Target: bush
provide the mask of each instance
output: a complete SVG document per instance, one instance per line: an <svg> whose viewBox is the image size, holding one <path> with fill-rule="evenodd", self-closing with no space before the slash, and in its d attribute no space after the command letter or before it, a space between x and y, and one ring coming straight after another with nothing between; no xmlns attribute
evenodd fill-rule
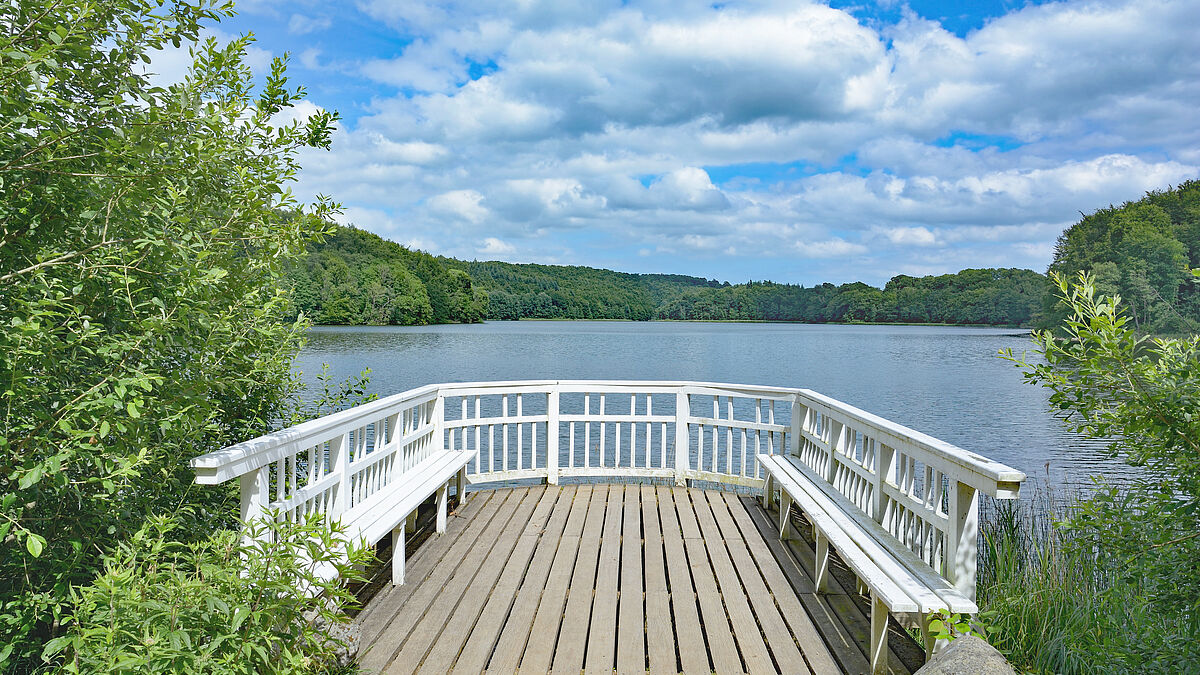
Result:
<svg viewBox="0 0 1200 675"><path fill-rule="evenodd" d="M1111 441L1108 450L1141 468L1140 478L1118 487L1098 482L1090 494L1075 501L1058 522L1049 508L1016 515L1004 512L986 531L980 597L999 630L995 642L1015 663L1044 672L1200 672L1200 337L1158 338L1138 334L1129 327L1118 297L1098 296L1092 278L1082 273L1075 284L1051 274L1070 313L1058 335L1049 331L1034 333L1041 363L1004 354L1025 370L1026 380L1051 389L1050 402L1076 431Z"/></svg>
<svg viewBox="0 0 1200 675"><path fill-rule="evenodd" d="M349 669L345 663L339 664L338 651L346 645L324 630L329 625L350 620L338 609L353 606L354 598L338 580L362 580L356 570L373 556L370 550L349 545L340 537L341 529L328 527L316 516L303 523L253 521L246 531L250 543L237 532L225 530L194 544L179 543L176 520L155 517L104 560L103 571L92 584L72 590L68 633L49 642L43 656L61 672L175 673L326 673Z"/></svg>

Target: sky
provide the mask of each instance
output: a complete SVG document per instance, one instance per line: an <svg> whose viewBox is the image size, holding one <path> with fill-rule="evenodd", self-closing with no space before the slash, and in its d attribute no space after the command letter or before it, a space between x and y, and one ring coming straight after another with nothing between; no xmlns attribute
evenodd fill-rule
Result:
<svg viewBox="0 0 1200 675"><path fill-rule="evenodd" d="M1047 268L1057 236L1083 214L1200 176L1200 2L1151 0L1083 2L782 1L674 2L663 0L362 0L358 2L244 0L235 16L209 31L219 37L254 33L251 63L261 72L271 56L289 55L288 78L309 92L295 114L334 109L342 116L330 151L305 151L295 193L304 200L325 193L344 205L340 220L422 251L465 259L583 265L628 271L687 274L726 281L768 280L807 284L862 281L880 286L893 276L939 274L980 267ZM177 68L166 56L152 65Z"/></svg>

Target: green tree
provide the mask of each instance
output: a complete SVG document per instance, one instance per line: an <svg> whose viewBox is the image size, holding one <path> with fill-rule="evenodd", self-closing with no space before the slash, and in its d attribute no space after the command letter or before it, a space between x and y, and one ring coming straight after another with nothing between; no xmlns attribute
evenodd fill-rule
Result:
<svg viewBox="0 0 1200 675"><path fill-rule="evenodd" d="M1093 278L1081 273L1073 286L1061 275L1052 275L1061 299L1069 312L1061 335L1041 330L1034 337L1040 360L1016 359L1010 350L1005 355L1024 369L1028 381L1051 389L1050 401L1079 433L1110 441L1109 451L1142 468L1141 478L1122 488L1100 483L1061 526L1071 532L1070 542L1079 558L1100 571L1096 576L1102 583L1095 592L1119 600L1119 616L1091 616L1101 640L1100 654L1088 657L1112 672L1189 672L1200 665L1200 511L1200 359L1200 337L1152 338L1136 333L1121 309L1121 298L1097 295ZM1153 615L1156 624L1142 626L1142 631L1106 630L1103 621L1122 621L1133 615ZM1081 634L1066 639L1087 642L1094 638Z"/></svg>
<svg viewBox="0 0 1200 675"><path fill-rule="evenodd" d="M71 587L91 581L105 556L141 529L151 514L178 513L181 537L200 539L230 520L230 492L193 490L188 458L257 434L283 416L295 384L289 367L301 341L300 328L283 320L291 312L280 282L283 262L298 254L333 206L324 200L305 212L285 187L295 174L297 148L327 146L334 116L326 112L281 127L271 122L303 92L287 87L283 61L276 60L258 92L244 59L247 37L222 46L212 40L194 46L194 65L185 81L163 88L151 86L145 65L159 49L196 42L203 24L231 14L229 2L113 0L98 3L17 0L0 4L0 355L0 420L0 541L0 668L22 668L36 662L44 641L62 630Z"/></svg>

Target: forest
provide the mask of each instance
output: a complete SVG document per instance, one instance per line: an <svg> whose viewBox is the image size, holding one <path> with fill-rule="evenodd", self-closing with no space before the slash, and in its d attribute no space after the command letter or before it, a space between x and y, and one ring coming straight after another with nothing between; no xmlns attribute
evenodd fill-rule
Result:
<svg viewBox="0 0 1200 675"><path fill-rule="evenodd" d="M1028 270L1008 269L965 270L956 274L924 277L896 276L882 290L863 283L809 287L769 282L730 283L684 275L634 274L585 267L454 260L412 250L353 227L338 227L322 241L309 244L308 256L288 269L296 309L320 325L408 325L526 319L706 320L825 322L878 322L1028 325L1040 309L1047 286L1045 276Z"/></svg>
<svg viewBox="0 0 1200 675"><path fill-rule="evenodd" d="M1050 270L1070 277L1083 270L1093 275L1097 292L1106 295L1119 294L1126 312L1137 329L1145 332L1168 333L1196 333L1200 320L1200 286L1187 270L1200 267L1200 181L1190 180L1174 188L1150 192L1140 200L1098 210L1084 217L1065 231L1058 240ZM1049 324L1057 323L1066 313L1048 294L1044 312Z"/></svg>

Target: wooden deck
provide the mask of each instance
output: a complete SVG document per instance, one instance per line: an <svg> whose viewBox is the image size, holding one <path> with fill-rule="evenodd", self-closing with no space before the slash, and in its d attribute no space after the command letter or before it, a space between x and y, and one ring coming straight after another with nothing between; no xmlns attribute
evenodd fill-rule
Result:
<svg viewBox="0 0 1200 675"><path fill-rule="evenodd" d="M757 501L730 493L658 486L587 484L480 491L452 516L447 534L430 538L408 561L407 584L378 593L358 617L363 632L359 662L368 672L404 673L555 672L817 673L866 672L869 619L851 581L836 572L830 593L813 594L810 551L803 541L780 543ZM907 674L921 662L920 649L893 624L890 665L895 673Z"/></svg>

